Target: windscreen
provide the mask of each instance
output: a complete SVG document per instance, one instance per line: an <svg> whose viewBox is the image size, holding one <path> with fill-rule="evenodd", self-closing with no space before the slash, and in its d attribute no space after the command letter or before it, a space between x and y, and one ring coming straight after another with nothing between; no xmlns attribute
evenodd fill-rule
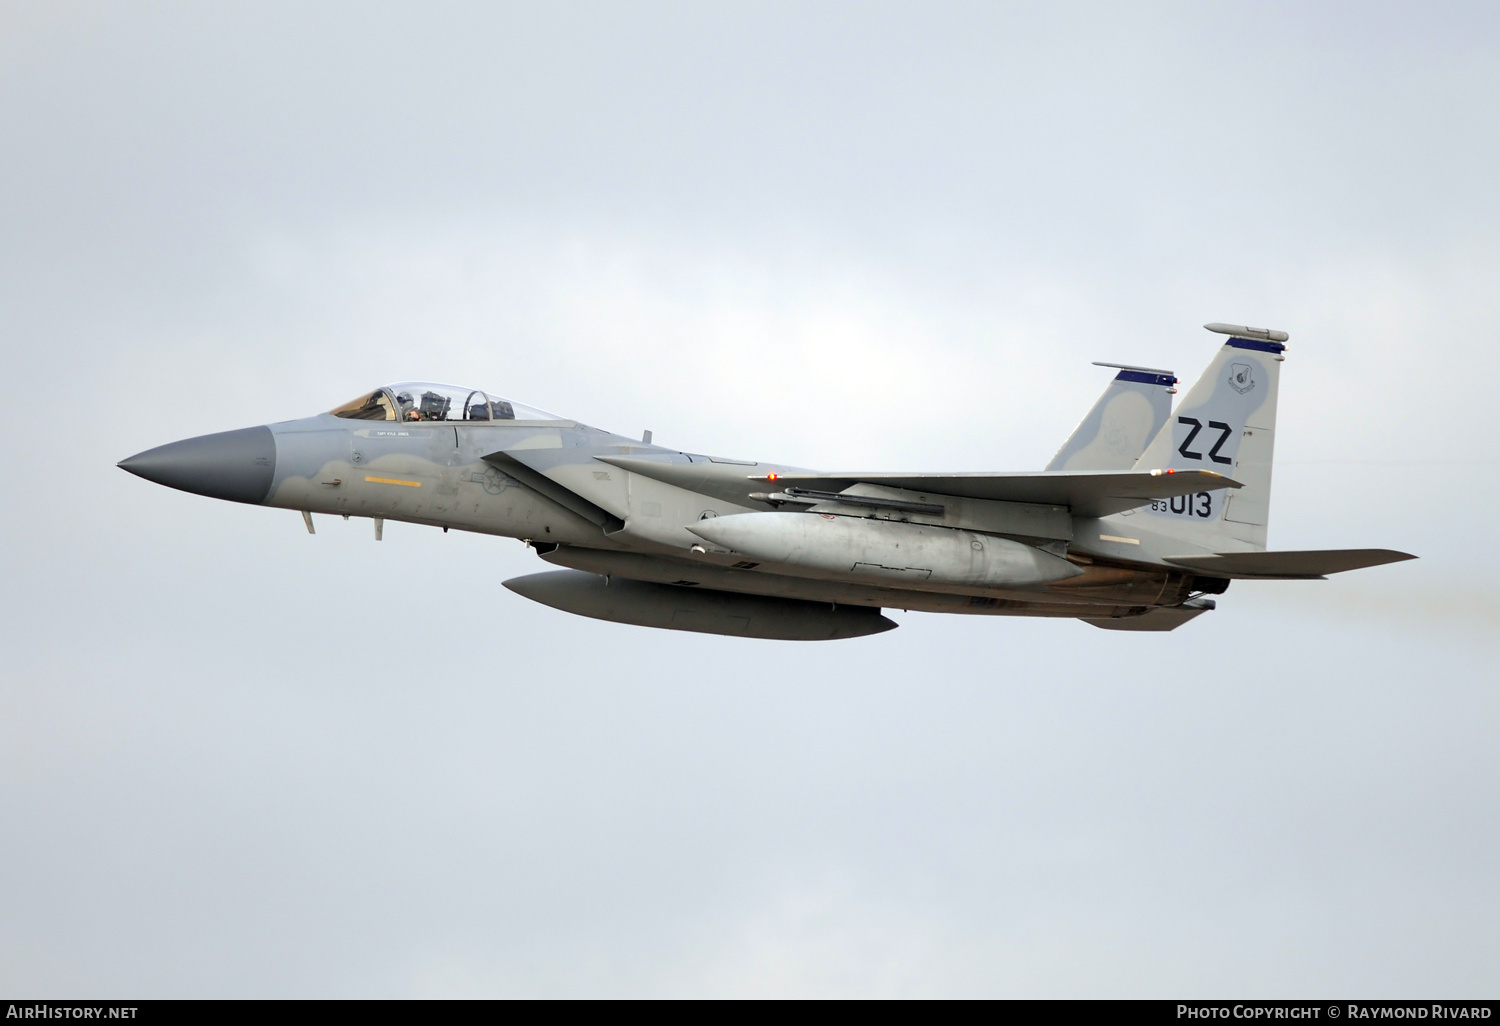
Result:
<svg viewBox="0 0 1500 1026"><path fill-rule="evenodd" d="M397 419L396 410L390 396L382 390L376 390L335 408L330 412L335 416L347 419L385 421L393 421Z"/></svg>

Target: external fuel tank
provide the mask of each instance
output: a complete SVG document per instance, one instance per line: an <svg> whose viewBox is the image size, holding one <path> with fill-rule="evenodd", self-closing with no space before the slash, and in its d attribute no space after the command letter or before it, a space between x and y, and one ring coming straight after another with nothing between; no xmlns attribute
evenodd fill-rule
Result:
<svg viewBox="0 0 1500 1026"><path fill-rule="evenodd" d="M1018 587L1041 585L1079 575L1080 569L1059 556L1008 538L978 532L875 519L807 512L759 512L711 518L699 522L688 529L707 541L760 561L884 583L906 582L976 587Z"/></svg>
<svg viewBox="0 0 1500 1026"><path fill-rule="evenodd" d="M878 608L743 594L615 578L571 569L530 575L505 581L503 586L531 600L575 614L621 623L692 632L777 640L835 640L865 636L893 629L898 625L882 615Z"/></svg>

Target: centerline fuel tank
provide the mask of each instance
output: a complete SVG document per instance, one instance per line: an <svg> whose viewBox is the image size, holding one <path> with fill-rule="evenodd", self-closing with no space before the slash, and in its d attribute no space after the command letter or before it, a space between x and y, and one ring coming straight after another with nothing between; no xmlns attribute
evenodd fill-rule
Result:
<svg viewBox="0 0 1500 1026"><path fill-rule="evenodd" d="M777 640L831 640L852 638L884 632L898 626L875 608L745 594L608 577L574 570L563 570L526 576L505 581L504 587L534 601L575 614L621 623L692 632Z"/></svg>
<svg viewBox="0 0 1500 1026"><path fill-rule="evenodd" d="M712 543L761 561L888 583L899 581L969 587L1008 587L1041 585L1079 575L1080 569L1059 556L1008 538L971 531L828 514L797 512L759 512L718 517L694 524L689 530Z"/></svg>

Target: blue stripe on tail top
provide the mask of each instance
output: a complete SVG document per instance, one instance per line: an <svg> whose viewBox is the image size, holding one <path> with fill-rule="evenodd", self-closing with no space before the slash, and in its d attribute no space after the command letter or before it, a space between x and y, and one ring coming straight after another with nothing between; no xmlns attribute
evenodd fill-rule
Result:
<svg viewBox="0 0 1500 1026"><path fill-rule="evenodd" d="M1238 337L1230 337L1224 345L1239 348L1274 353L1279 354L1287 348L1283 343L1271 341L1252 340Z"/></svg>
<svg viewBox="0 0 1500 1026"><path fill-rule="evenodd" d="M1170 387L1178 383L1178 378L1169 374L1159 374L1130 370L1120 370L1115 380L1143 383L1166 387Z"/></svg>

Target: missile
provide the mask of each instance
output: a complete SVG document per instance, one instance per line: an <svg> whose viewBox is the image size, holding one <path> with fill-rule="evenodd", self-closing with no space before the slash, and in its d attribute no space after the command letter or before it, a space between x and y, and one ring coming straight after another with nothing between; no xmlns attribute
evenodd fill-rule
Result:
<svg viewBox="0 0 1500 1026"><path fill-rule="evenodd" d="M1083 571L1061 557L1011 539L972 531L854 517L802 512L757 512L713 518L696 523L687 530L709 542L760 561L890 584L900 581L973 587L1011 587L1040 585L1078 575Z"/></svg>
<svg viewBox="0 0 1500 1026"><path fill-rule="evenodd" d="M876 634L899 626L876 608L734 593L693 587L637 581L572 570L564 570L530 575L502 582L506 588L529 599L566 612L626 624L693 632L778 640L835 640Z"/></svg>

